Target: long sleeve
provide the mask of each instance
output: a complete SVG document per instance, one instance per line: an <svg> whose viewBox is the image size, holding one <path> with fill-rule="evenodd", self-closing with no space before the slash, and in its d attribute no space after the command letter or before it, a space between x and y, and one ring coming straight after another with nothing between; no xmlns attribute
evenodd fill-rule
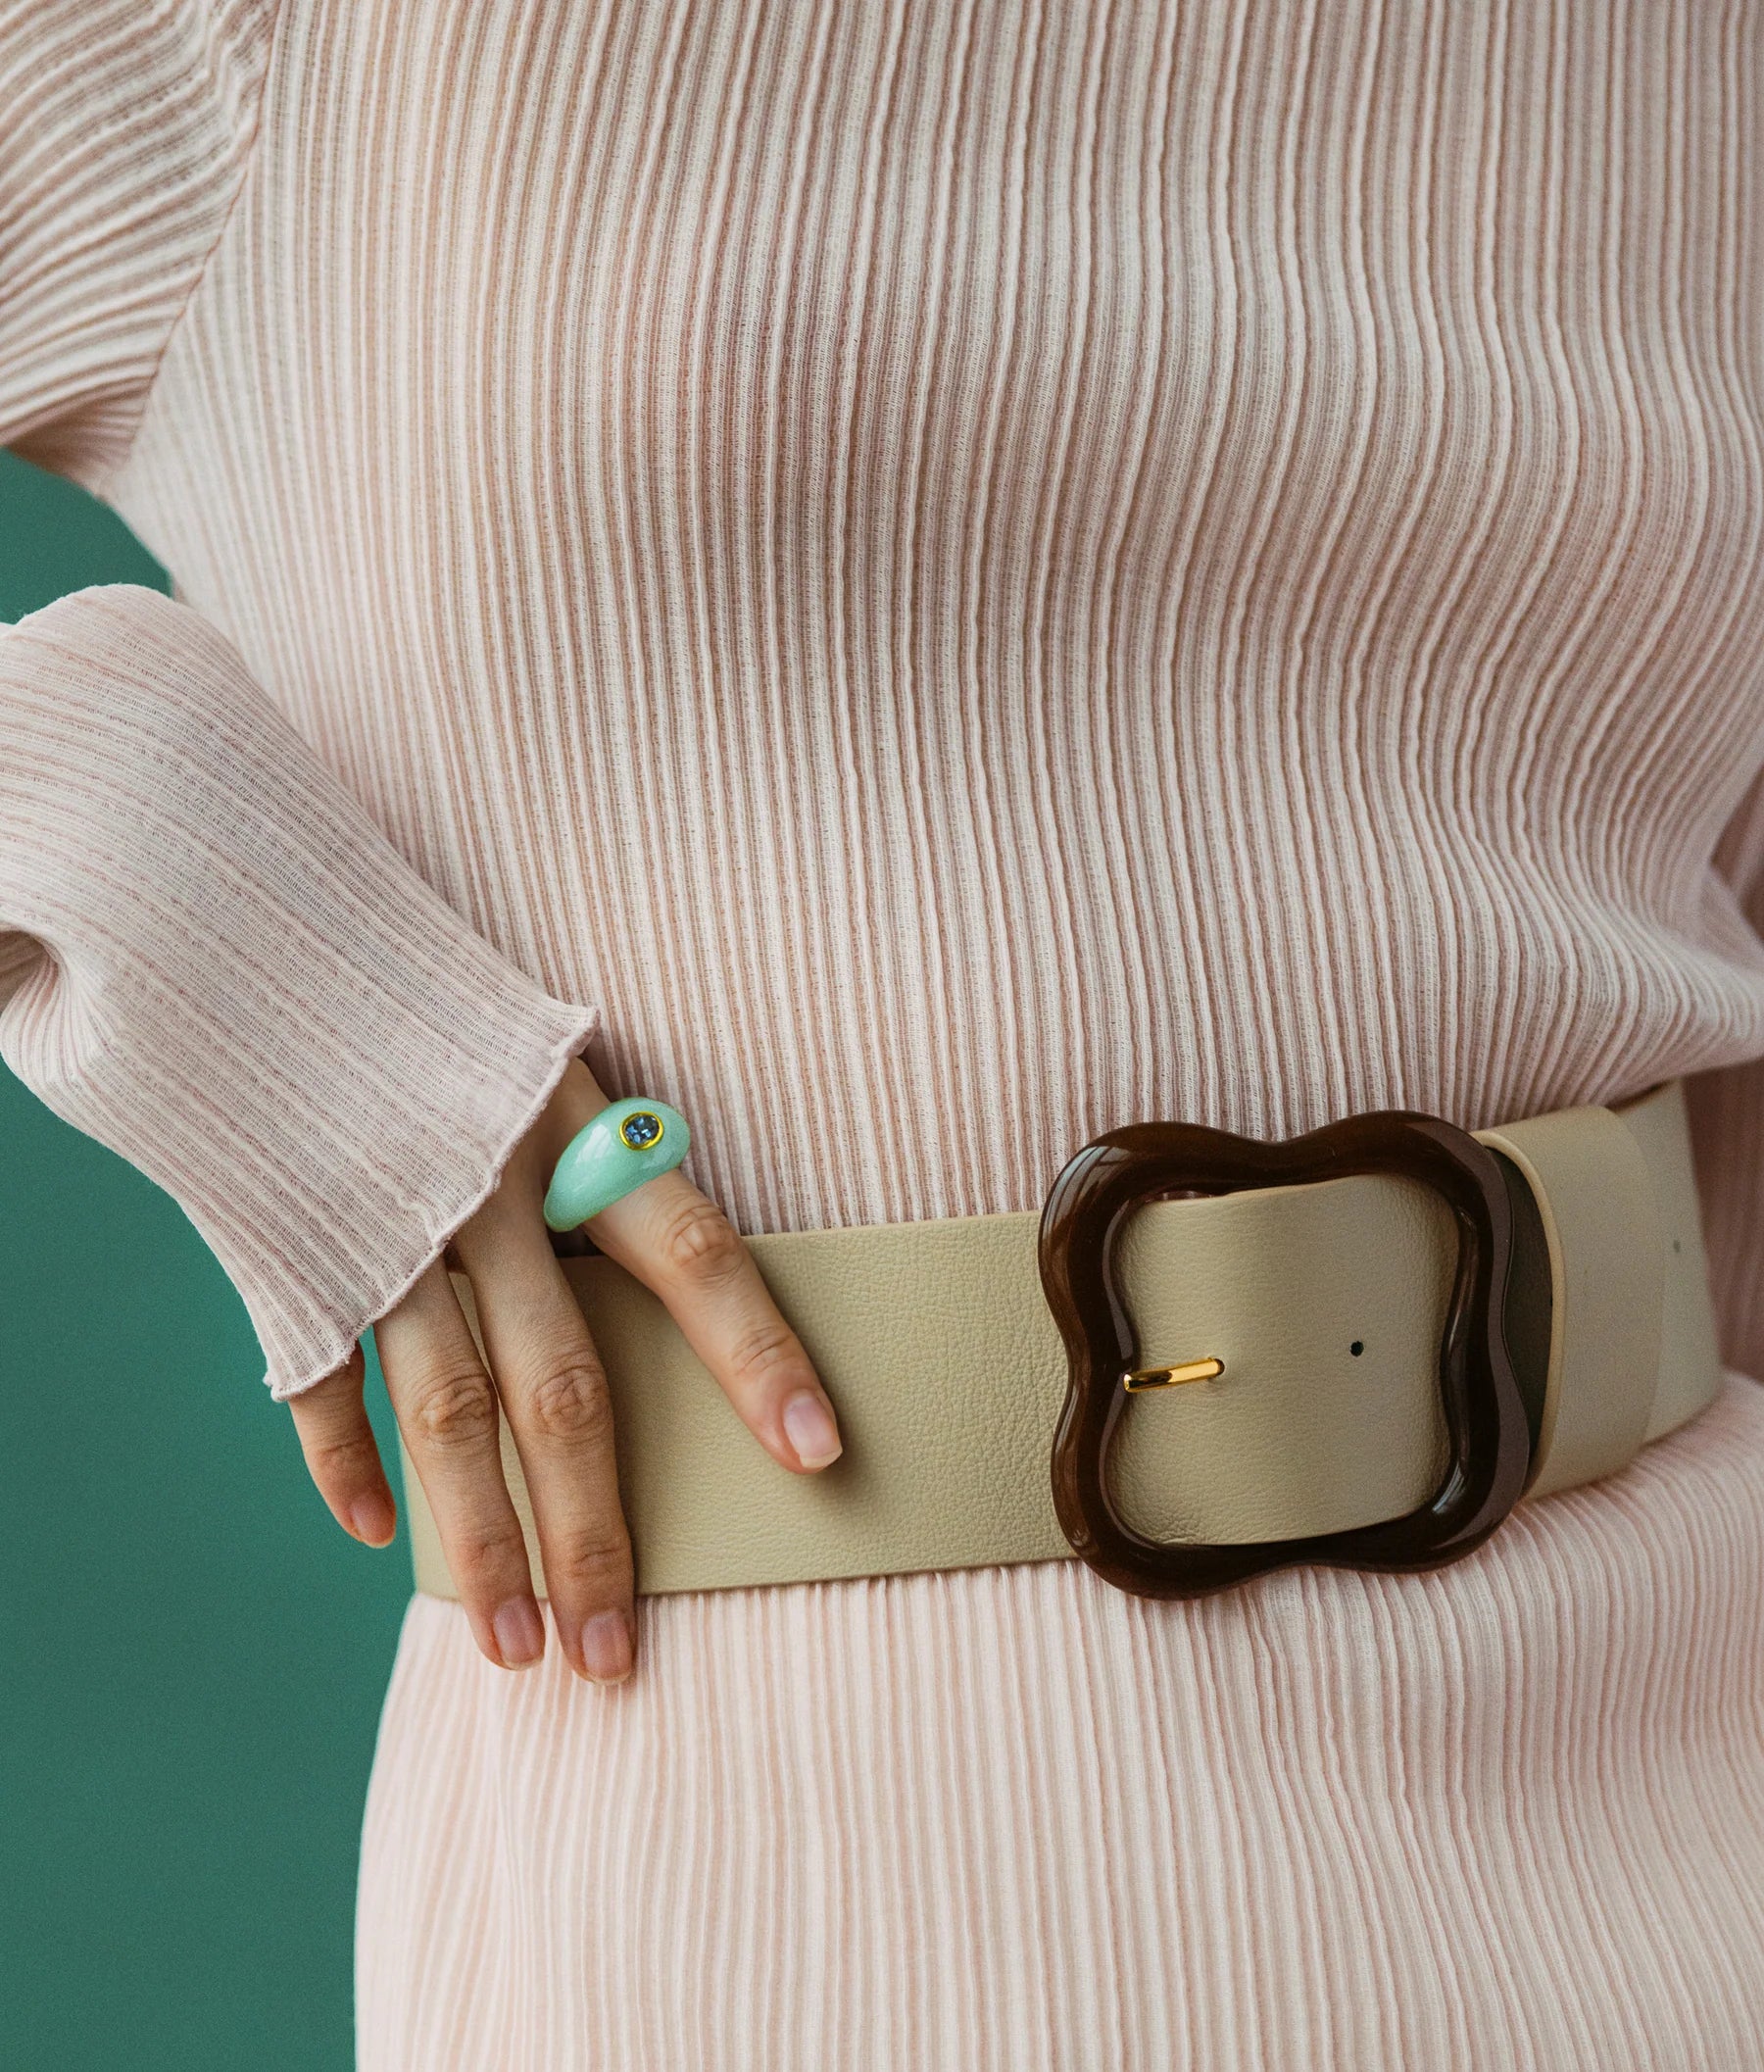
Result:
<svg viewBox="0 0 1764 2072"><path fill-rule="evenodd" d="M556 1001L485 944L401 859L257 689L231 647L195 613L142 589L115 585L67 597L0 635L0 922L17 933L0 941L0 1054L53 1110L134 1163L180 1202L240 1292L264 1345L272 1394L290 1395L330 1371L485 1195L507 1156L595 1024L592 1011Z"/></svg>
<svg viewBox="0 0 1764 2072"><path fill-rule="evenodd" d="M1687 1084L1704 1211L1712 1289L1721 1325L1723 1357L1730 1366L1764 1380L1764 1059L1698 1075ZM1760 775L1725 830L1715 858L1715 893L1722 903L1728 924L1756 956L1757 939L1764 936L1764 775Z"/></svg>
<svg viewBox="0 0 1764 2072"><path fill-rule="evenodd" d="M189 608L136 587L81 591L0 632L0 1056L58 1113L128 1159L173 1195L238 1288L262 1341L272 1394L291 1396L332 1369L494 1185L505 1159L597 1022L594 1010L557 1000L481 939L397 853L286 719L227 640ZM0 442L97 487L126 452L156 370L245 174L272 12L266 4L120 6L109 0L0 2Z"/></svg>

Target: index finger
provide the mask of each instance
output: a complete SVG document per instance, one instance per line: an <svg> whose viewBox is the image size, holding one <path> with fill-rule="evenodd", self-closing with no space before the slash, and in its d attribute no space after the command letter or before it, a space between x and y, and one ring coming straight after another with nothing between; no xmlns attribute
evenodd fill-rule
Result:
<svg viewBox="0 0 1764 2072"><path fill-rule="evenodd" d="M721 1209L676 1169L648 1181L588 1221L594 1243L661 1298L744 1422L776 1460L793 1472L815 1472L828 1466L843 1451L836 1414L804 1346L775 1305L751 1253Z"/></svg>

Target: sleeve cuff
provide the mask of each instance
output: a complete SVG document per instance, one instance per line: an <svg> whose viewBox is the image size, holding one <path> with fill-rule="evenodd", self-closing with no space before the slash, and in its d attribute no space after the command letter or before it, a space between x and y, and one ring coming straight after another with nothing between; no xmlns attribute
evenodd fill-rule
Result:
<svg viewBox="0 0 1764 2072"><path fill-rule="evenodd" d="M544 1110L572 1058L578 1056L600 1024L600 1011L560 1005L564 1017L561 1030L540 1025L521 1032L527 1048L512 1061L500 1115L493 1111L482 1147L465 1147L454 1185L442 1187L412 1221L408 1243L393 1243L364 1274L360 1295L347 1312L318 1321L310 1340L281 1347L272 1321L254 1319L269 1361L264 1378L273 1400L286 1401L318 1383L341 1365L363 1334L397 1305L458 1231L494 1192L511 1157Z"/></svg>
<svg viewBox="0 0 1764 2072"><path fill-rule="evenodd" d="M126 1159L178 1202L235 1286L259 1334L274 1398L296 1395L340 1365L363 1331L392 1307L497 1184L511 1154L599 1022L597 1010L559 998L484 937L404 859L252 677L236 650L196 613L145 589L116 585L74 594L5 631L0 661L0 1048L20 1077L65 1119Z"/></svg>

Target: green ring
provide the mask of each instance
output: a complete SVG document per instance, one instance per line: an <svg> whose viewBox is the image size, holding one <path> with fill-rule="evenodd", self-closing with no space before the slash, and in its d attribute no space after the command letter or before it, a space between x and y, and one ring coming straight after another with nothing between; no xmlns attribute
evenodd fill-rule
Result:
<svg viewBox="0 0 1764 2072"><path fill-rule="evenodd" d="M556 1231L572 1230L650 1180L677 1166L690 1151L690 1133L684 1118L670 1106L644 1096L616 1100L595 1115L570 1141L557 1160L544 1201L543 1213L547 1226Z"/></svg>

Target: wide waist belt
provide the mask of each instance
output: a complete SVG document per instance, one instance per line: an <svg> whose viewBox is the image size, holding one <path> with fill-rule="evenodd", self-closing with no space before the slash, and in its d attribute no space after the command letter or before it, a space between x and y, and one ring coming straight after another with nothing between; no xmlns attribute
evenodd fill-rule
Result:
<svg viewBox="0 0 1764 2072"><path fill-rule="evenodd" d="M1385 1568L1436 1565L1485 1539L1512 1504L1605 1476L1709 1403L1721 1379L1682 1086L1675 1080L1617 1108L1578 1107L1472 1134L1408 1110L1360 1116L1278 1145L1164 1122L1110 1132L1067 1164L1042 1211L754 1236L751 1251L838 1406L845 1455L817 1477L792 1477L763 1455L656 1297L604 1257L563 1260L610 1374L620 1480L642 1593L671 1593L1082 1556L1124 1588L1183 1596L1297 1559ZM418 1591L457 1596L418 1479L403 1460ZM540 1592L544 1585L527 1493L506 1420L503 1458ZM475 1334L469 1284L455 1281Z"/></svg>

